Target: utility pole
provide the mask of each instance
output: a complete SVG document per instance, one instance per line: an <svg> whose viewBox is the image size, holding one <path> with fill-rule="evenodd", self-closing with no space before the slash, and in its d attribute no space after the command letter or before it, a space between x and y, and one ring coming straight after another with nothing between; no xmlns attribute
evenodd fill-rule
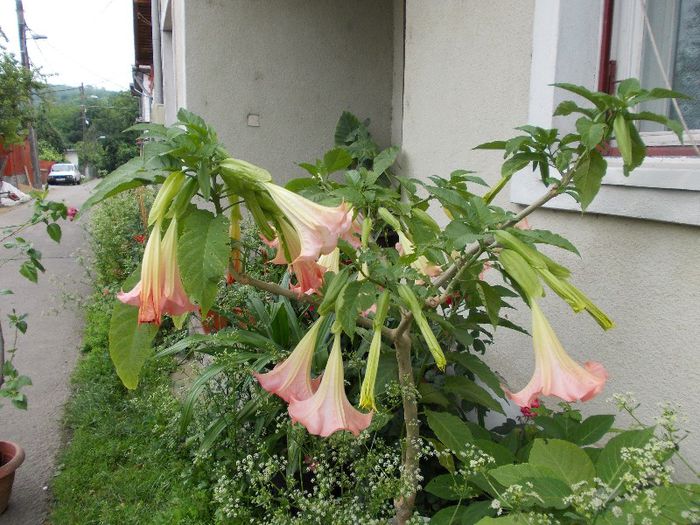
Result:
<svg viewBox="0 0 700 525"><path fill-rule="evenodd" d="M16 0L16 7L22 66L31 74L31 70L27 48L26 33L26 24L25 20L22 0ZM28 126L28 139L33 170L32 180L28 181L33 187L38 188L42 187L37 146L36 133L34 129L32 120L30 120ZM30 103L33 107L33 96L30 91Z"/></svg>
<svg viewBox="0 0 700 525"><path fill-rule="evenodd" d="M84 85L82 82L80 86L81 106L81 115L82 135L83 151L85 151L86 132L87 120L87 109ZM89 165L87 160L85 160L85 165L83 168L83 173L87 179L89 175Z"/></svg>

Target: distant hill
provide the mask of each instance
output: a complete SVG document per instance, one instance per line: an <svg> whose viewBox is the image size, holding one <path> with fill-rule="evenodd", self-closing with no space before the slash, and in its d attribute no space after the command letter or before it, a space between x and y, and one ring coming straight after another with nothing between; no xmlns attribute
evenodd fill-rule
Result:
<svg viewBox="0 0 700 525"><path fill-rule="evenodd" d="M79 101L81 96L79 86L72 86L57 84L49 84L43 92L44 96L48 95L55 103L67 103ZM119 92L98 87L86 85L84 87L86 97L96 96L100 98L106 98Z"/></svg>

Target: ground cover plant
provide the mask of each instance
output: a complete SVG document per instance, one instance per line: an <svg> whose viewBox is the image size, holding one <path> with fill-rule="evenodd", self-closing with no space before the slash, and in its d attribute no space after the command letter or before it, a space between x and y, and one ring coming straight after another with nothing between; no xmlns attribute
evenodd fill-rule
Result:
<svg viewBox="0 0 700 525"><path fill-rule="evenodd" d="M566 84L558 85L587 102L563 101L555 114L578 116L573 134L523 125L517 137L478 146L503 152L501 180L491 188L472 172L457 169L446 178L410 179L392 171L398 148L378 149L366 124L345 112L335 132L336 147L314 162L300 165L309 175L278 187L267 170L230 156L218 142L214 131L200 117L181 109L176 126L137 125L146 140L143 157L128 162L99 184L87 207L134 187L162 183L148 214L149 234L141 266L121 288L110 320L109 351L117 373L127 388L136 389L161 325L181 327L193 313L210 320L217 333L192 335L157 353L162 356L205 355L204 367L184 403L180 432L199 447L196 461L217 474L212 491L216 518L223 523L410 523L559 523L691 523L698 520L698 486L671 483L669 462L682 437L671 411L656 425L640 423L627 431L614 427L615 417L603 414L583 419L575 404L601 394L608 374L596 360L579 365L566 354L538 301L546 293L556 294L576 312L586 312L606 331L614 322L570 282L570 271L537 249L542 243L578 253L570 242L554 232L528 229L521 221L555 196L569 193L585 210L595 198L607 167L602 153L614 138L628 175L642 163L646 151L635 126L637 120L658 120L682 136L681 125L662 116L633 110L641 101L681 96L664 89L644 90L631 78L613 96ZM502 315L516 297L531 308L535 371L531 381L519 391L510 388L482 360L497 327L525 331ZM530 166L543 181L543 196L517 214L492 204L516 172ZM507 398L521 407L523 416L491 429L485 426L487 412L502 413ZM245 209L265 246L244 240L242 224ZM563 400L556 412L545 406L541 396ZM232 294L247 303L226 306L225 299ZM282 278L260 262L288 270ZM443 228L427 210L442 210ZM633 403L620 399L620 409L633 412Z"/></svg>

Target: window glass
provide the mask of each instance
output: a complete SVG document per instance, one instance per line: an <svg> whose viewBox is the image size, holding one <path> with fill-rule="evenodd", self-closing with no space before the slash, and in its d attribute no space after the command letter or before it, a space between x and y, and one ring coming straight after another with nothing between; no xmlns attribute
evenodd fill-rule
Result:
<svg viewBox="0 0 700 525"><path fill-rule="evenodd" d="M651 27L654 34L664 68L674 90L680 91L692 97L690 100L678 100L681 110L690 129L700 129L700 0L647 0L646 4ZM641 70L641 81L644 86L664 86L663 76L653 49L651 41L645 26ZM654 101L643 105L642 109L662 113L674 118L679 118L671 101ZM641 126L641 131L661 131L665 129L660 124L644 122Z"/></svg>

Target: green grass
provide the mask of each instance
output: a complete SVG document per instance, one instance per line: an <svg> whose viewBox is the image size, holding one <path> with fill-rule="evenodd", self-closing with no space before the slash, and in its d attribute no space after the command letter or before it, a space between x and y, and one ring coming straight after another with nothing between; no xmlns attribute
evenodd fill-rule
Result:
<svg viewBox="0 0 700 525"><path fill-rule="evenodd" d="M66 410L65 423L68 442L58 460L59 470L52 486L54 504L50 522L56 525L105 524L188 524L211 523L206 477L198 474L188 451L177 437L174 430L178 414L178 405L169 392L168 364L150 362L147 366L139 390L128 392L116 376L106 348L110 309L106 299L96 295L88 306L84 344L86 353L77 366L73 376L73 393Z"/></svg>

